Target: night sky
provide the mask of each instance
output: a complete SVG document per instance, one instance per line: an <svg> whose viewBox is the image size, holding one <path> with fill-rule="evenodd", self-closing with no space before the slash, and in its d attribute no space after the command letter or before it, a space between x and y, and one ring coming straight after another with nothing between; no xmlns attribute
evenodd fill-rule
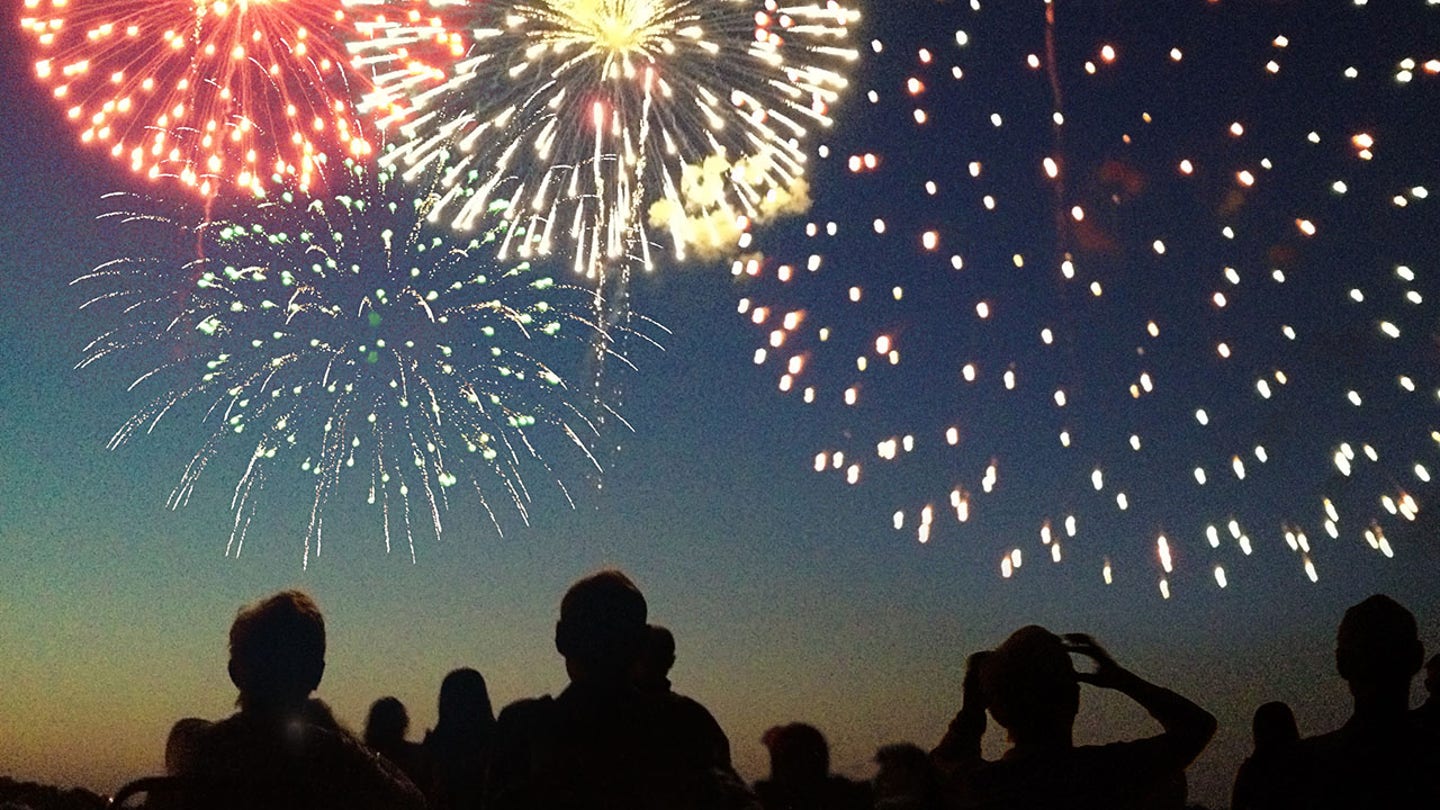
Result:
<svg viewBox="0 0 1440 810"><path fill-rule="evenodd" d="M1435 301L1440 301L1440 236L1431 196L1440 193L1440 65L1440 4L1404 2L1059 2L1048 46L1044 3L868 2L852 39L861 52L832 130L816 135L809 213L757 228L733 262L661 264L631 284L631 308L667 328L658 348L627 342L634 371L609 370L618 408L635 430L605 432L598 477L571 457L552 462L575 502L535 477L528 524L500 509L501 537L477 502L452 497L441 537L416 532L416 562L402 546L386 553L376 511L358 490L339 494L328 512L323 553L302 568L311 479L272 477L241 555L226 557L234 463L206 473L185 508L169 511L166 499L209 426L185 412L112 452L109 436L147 401L121 362L76 369L86 344L117 316L78 310L89 295L68 282L129 248L99 216L116 189L181 197L82 145L38 80L17 24L0 25L0 190L0 571L0 774L104 790L160 768L165 731L179 716L225 716L235 697L225 673L227 627L239 605L286 586L308 589L326 612L331 647L320 693L357 730L371 701L393 693L410 707L412 737L432 725L439 679L457 665L484 672L496 705L564 687L563 663L550 642L559 598L572 580L606 565L629 571L678 642L675 688L706 703L728 731L742 775L764 776L763 730L786 721L810 721L828 735L837 771L867 778L878 745L905 740L933 746L956 710L964 658L1027 623L1094 634L1122 663L1212 710L1222 729L1190 773L1193 799L1223 806L1259 703L1287 700L1307 735L1332 729L1348 714L1348 696L1333 670L1333 631L1346 606L1386 591L1416 612L1428 650L1440 649L1440 593L1429 475L1439 475ZM1154 733L1135 705L1085 691L1078 742ZM1418 503L1416 522L1387 513L1382 496ZM1347 444L1356 454L1349 477L1331 460ZM1393 559L1365 541L1378 525ZM1325 530L1327 497L1338 514L1334 539Z"/></svg>

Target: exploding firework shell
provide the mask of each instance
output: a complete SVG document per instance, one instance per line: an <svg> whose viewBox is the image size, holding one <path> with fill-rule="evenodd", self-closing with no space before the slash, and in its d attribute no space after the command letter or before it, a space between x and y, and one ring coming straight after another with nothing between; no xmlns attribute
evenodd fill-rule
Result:
<svg viewBox="0 0 1440 810"><path fill-rule="evenodd" d="M843 70L857 55L846 43L858 14L835 3L781 9L774 0L567 0L421 4L348 0L351 6L383 5L383 19L356 27L362 36L350 45L360 64L375 72L375 86L361 104L398 143L388 158L411 180L437 178L443 192L430 215L463 230L476 227L499 199L507 226L499 254L547 255L561 242L573 256L575 270L587 274L629 254L652 267L647 227L664 231L678 258L730 248L749 224L808 206L805 172L807 135L830 124L829 110L847 84Z"/></svg>
<svg viewBox="0 0 1440 810"><path fill-rule="evenodd" d="M230 449L245 460L231 501L236 520L228 549L239 554L266 483L277 478L289 490L297 474L313 478L314 496L306 533L304 560L320 551L327 504L346 486L364 481L367 500L381 509L387 552L397 526L414 557L413 522L429 525L437 537L451 492L471 490L496 521L495 506L509 502L527 519L529 471L553 479L546 450L570 450L592 463L590 405L572 391L561 372L609 341L588 320L595 294L561 286L524 263L504 268L488 263L489 249L480 238L458 248L421 225L424 203L391 193L354 167L346 178L354 196L314 197L288 190L255 209L186 220L154 212L164 206L122 194L112 218L149 253L110 261L75 282L96 291L83 308L115 313L123 322L88 345L82 367L112 355L144 363L131 387L161 391L115 433L112 448L153 429L166 417L196 416L207 432L169 500L175 509L187 502L202 474Z"/></svg>
<svg viewBox="0 0 1440 810"><path fill-rule="evenodd" d="M1440 378L1434 358L1440 279L1432 197L1440 179L1434 148L1440 116L1414 113L1436 108L1440 63L1422 32L1428 9L1369 11L1323 21L1277 6L1263 23L1249 15L1167 12L1176 30L1204 31L1204 36L1155 41L1155 30L1115 25L1151 8L1137 2L1104 22L1082 13L1055 23L1055 5L939 10L926 26L886 17L864 80L872 103L839 126L813 175L846 191L817 201L808 219L770 227L732 267L747 282L738 312L758 330L753 359L828 441L813 447L810 467L879 502L896 535L939 545L1008 579L1062 561L1091 581L1142 587L1166 599L1188 587L1256 587L1261 561L1279 560L1297 581L1428 548L1435 531L1435 471L1440 468Z"/></svg>
<svg viewBox="0 0 1440 810"><path fill-rule="evenodd" d="M146 178L172 176L207 199L233 188L260 195L275 174L307 189L322 171L326 157L364 157L372 150L350 99L367 85L356 87L336 32L348 27L346 14L334 3L310 0L25 0L21 25L36 43L35 71L79 129L82 142L98 146Z"/></svg>

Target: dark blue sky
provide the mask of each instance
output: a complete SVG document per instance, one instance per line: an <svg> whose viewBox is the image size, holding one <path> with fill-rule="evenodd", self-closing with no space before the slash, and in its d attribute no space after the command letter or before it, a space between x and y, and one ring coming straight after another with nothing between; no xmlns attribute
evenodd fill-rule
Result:
<svg viewBox="0 0 1440 810"><path fill-rule="evenodd" d="M383 550L377 519L360 497L332 514L324 555L301 571L307 480L276 484L241 558L223 557L233 479L203 478L189 507L170 513L164 503L203 432L182 419L111 453L105 440L144 400L114 365L74 371L85 342L103 328L68 281L117 253L101 194L145 185L95 151L83 149L32 75L15 25L0 38L0 184L10 200L0 224L0 556L0 772L105 788L157 767L165 729L177 716L228 712L223 633L237 605L288 584L311 589L331 619L332 655L322 691L351 723L382 693L400 695L420 728L433 721L434 688L453 665L481 668L499 703L561 686L564 672L548 641L556 602L567 583L602 564L630 570L680 642L676 684L715 708L748 777L763 772L760 732L779 721L811 720L830 736L837 766L863 776L875 746L904 738L930 745L955 711L963 658L1027 622L1093 633L1141 673L1184 692L1222 717L1222 732L1191 776L1197 798L1219 805L1248 742L1249 711L1269 698L1291 701L1306 733L1328 729L1343 715L1344 691L1330 670L1332 632L1344 607L1375 591L1391 592L1417 612L1428 645L1440 644L1431 491L1411 470L1418 461L1438 475L1434 303L1440 299L1434 204L1411 189L1440 193L1440 77L1422 66L1439 55L1440 9L1417 0L1364 7L1335 3L1059 3L1054 39L1066 123L1057 142L1045 66L1044 4L907 2L862 8L861 57L811 180L812 211L755 232L762 277L736 281L725 266L667 266L633 285L634 308L670 328L663 351L635 347L621 405L636 432L613 435L602 485L574 483L575 509L541 492L528 529L510 518L500 539L475 503L455 501L442 540L418 535L418 562ZM1088 694L1081 727L1086 740L1149 729L1139 710ZM760 367L752 359L785 312L804 310L804 324ZM1421 503L1418 528L1383 514L1377 497L1404 489ZM1074 514L1080 530L1052 564L1039 527ZM1345 480L1329 461L1342 441L1380 454ZM917 450L892 463L876 458L877 443L912 434ZM1374 516L1386 530L1396 559L1371 551L1360 534ZM786 359L807 358L791 394L775 390ZM959 525L947 500L958 485L971 494L969 522ZM902 358L893 368L873 350L877 335L891 336ZM773 310L761 327L736 312L742 298ZM1341 511L1338 540L1324 534L1322 497ZM845 452L841 472L810 468L818 452ZM1283 527L1304 528L1311 553L1288 549ZM1154 541L1166 534L1176 571L1162 572ZM921 508L936 514L928 544L915 542ZM1374 136L1374 160L1360 161L1350 135ZM1223 526L1234 517L1254 550L1246 556ZM875 171L850 173L847 157L877 154ZM1063 196L1043 173L1044 156L1060 161ZM1133 400L1127 388L1148 371L1156 392ZM1019 547L1025 564L1004 580L1001 559ZM1421 62L1409 84L1394 81L1405 57ZM986 496L980 480L993 459L999 484ZM859 460L860 484L844 484L843 468ZM583 468L564 463L556 473L582 483ZM1232 455L1247 458L1244 482L1230 472ZM1063 252L1073 254L1075 280L1058 271ZM1278 392L1266 401L1254 385L1264 375ZM800 271L788 285L774 280L785 263ZM1212 523L1223 531L1218 550L1203 535ZM856 407L840 401L850 384L860 385ZM1381 319L1400 327L1399 340L1380 334Z"/></svg>

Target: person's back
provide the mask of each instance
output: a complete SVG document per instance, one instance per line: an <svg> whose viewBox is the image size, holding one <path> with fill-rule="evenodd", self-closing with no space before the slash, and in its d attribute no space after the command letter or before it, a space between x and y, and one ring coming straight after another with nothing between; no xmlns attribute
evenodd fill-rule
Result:
<svg viewBox="0 0 1440 810"><path fill-rule="evenodd" d="M1342 619L1336 642L1336 664L1354 699L1354 713L1340 729L1301 742L1303 764L1297 806L1324 810L1355 807L1440 808L1440 740L1408 710L1410 684L1424 656L1413 614L1390 598L1377 594L1350 608Z"/></svg>
<svg viewBox="0 0 1440 810"><path fill-rule="evenodd" d="M214 808L326 809L421 808L424 800L398 769L369 753L361 743L337 725L327 706L308 697L319 683L324 669L324 622L310 597L297 592L283 592L241 611L231 628L229 675L239 690L240 712L195 734L191 754L180 775L194 779L198 805Z"/></svg>
<svg viewBox="0 0 1440 810"><path fill-rule="evenodd" d="M646 608L643 597L625 575L609 570L580 581L565 596L556 630L556 648L565 658L571 684L557 696L518 701L500 713L486 792L486 810L545 808L624 808L628 810L745 807L751 797L726 763L720 760L709 741L690 732L691 723L672 694L644 694L633 684L632 667L644 635Z"/></svg>
<svg viewBox="0 0 1440 810"><path fill-rule="evenodd" d="M947 735L931 755L946 777L947 805L968 808L1143 808L1166 806L1178 797L1183 804L1183 770L1204 747L1215 730L1215 718L1185 698L1146 681L1120 667L1092 639L1076 634L1064 639L1032 625L1016 632L993 652L974 655L965 680L964 705ZM1080 682L1122 692L1145 708L1164 728L1163 734L1140 740L1088 746L1073 745L1073 721L1078 710ZM1013 745L1000 760L986 761L979 755L986 708L1009 733ZM1071 652L1096 660L1095 673L1077 673L1069 660Z"/></svg>
<svg viewBox="0 0 1440 810"><path fill-rule="evenodd" d="M207 777L214 781L201 783L207 807L320 809L420 807L419 796L397 767L372 755L361 742L342 729L296 717L243 711L216 723L198 739L192 768L183 775Z"/></svg>

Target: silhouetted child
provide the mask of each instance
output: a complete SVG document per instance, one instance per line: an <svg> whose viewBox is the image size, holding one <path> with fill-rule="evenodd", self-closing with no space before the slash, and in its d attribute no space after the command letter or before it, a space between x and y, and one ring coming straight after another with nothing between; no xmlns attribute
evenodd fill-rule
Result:
<svg viewBox="0 0 1440 810"><path fill-rule="evenodd" d="M1148 682L1120 666L1088 636L1076 634L1059 637L1038 626L1027 626L1015 632L993 652L971 655L964 680L962 709L932 756L944 775L948 802L958 807L1011 808L1121 808L1148 807L1184 799L1175 795L1185 767L1201 752L1215 731L1216 721L1208 712L1177 694ZM1079 706L1080 683L1121 692L1142 706L1165 729L1160 735L1136 741L1077 747L1073 742L1073 725ZM999 761L984 761L980 749L986 710L1008 731L1011 747ZM1076 653L1096 662L1094 672L1076 672L1069 656Z"/></svg>
<svg viewBox="0 0 1440 810"><path fill-rule="evenodd" d="M828 744L819 730L807 724L793 723L769 729L761 738L770 755L770 777L756 782L755 791L765 810L867 810L872 806L868 786L830 773Z"/></svg>
<svg viewBox="0 0 1440 810"><path fill-rule="evenodd" d="M311 597L296 591L286 591L242 609L231 626L229 674L239 693L239 712L196 734L193 754L182 774L207 778L210 785L226 785L203 797L196 807L247 806L367 809L423 809L423 798L397 768L372 754L357 740L337 727L323 703L318 709L308 697L319 684L325 668L325 630L323 618Z"/></svg>
<svg viewBox="0 0 1440 810"><path fill-rule="evenodd" d="M674 692L668 675L676 660L674 636L666 627L651 624L646 627L645 643L632 671L636 687L643 693L669 696L675 710L685 715L685 723L696 735L702 735L708 739L714 758L726 767L731 766L731 754L728 738L712 714L698 701Z"/></svg>
<svg viewBox="0 0 1440 810"><path fill-rule="evenodd" d="M1374 595L1347 610L1338 629L1335 656L1338 673L1346 682L1353 697L1354 713L1339 730L1301 742L1305 768L1298 782L1304 792L1300 806L1315 808L1383 807L1388 808L1440 808L1440 745L1434 733L1426 730L1409 710L1410 685L1424 658L1413 614L1386 595Z"/></svg>
<svg viewBox="0 0 1440 810"><path fill-rule="evenodd" d="M485 776L494 740L496 724L487 685L481 673L471 668L460 668L448 673L442 682L439 694L437 726L426 735L423 746L429 773L424 787L432 810L468 810L482 806Z"/></svg>
<svg viewBox="0 0 1440 810"><path fill-rule="evenodd" d="M1266 810L1289 807L1295 798L1299 747L1299 733L1293 713L1286 703L1275 701L1260 706L1254 714L1253 723L1254 752L1240 766L1233 786L1231 810Z"/></svg>
<svg viewBox="0 0 1440 810"><path fill-rule="evenodd" d="M375 701L370 708L366 722L363 739L366 745L399 767L416 787L424 787L423 755L420 745L406 740L409 724L408 711L397 697L387 696Z"/></svg>
<svg viewBox="0 0 1440 810"><path fill-rule="evenodd" d="M671 694L645 694L634 686L634 667L645 642L647 607L643 596L626 575L609 569L583 579L571 587L562 600L554 638L555 647L564 658L570 684L559 696L524 700L507 707L499 716L495 749L486 790L486 810L625 808L629 810L672 810L753 807L753 799L733 771L717 757L710 740L695 731Z"/></svg>

